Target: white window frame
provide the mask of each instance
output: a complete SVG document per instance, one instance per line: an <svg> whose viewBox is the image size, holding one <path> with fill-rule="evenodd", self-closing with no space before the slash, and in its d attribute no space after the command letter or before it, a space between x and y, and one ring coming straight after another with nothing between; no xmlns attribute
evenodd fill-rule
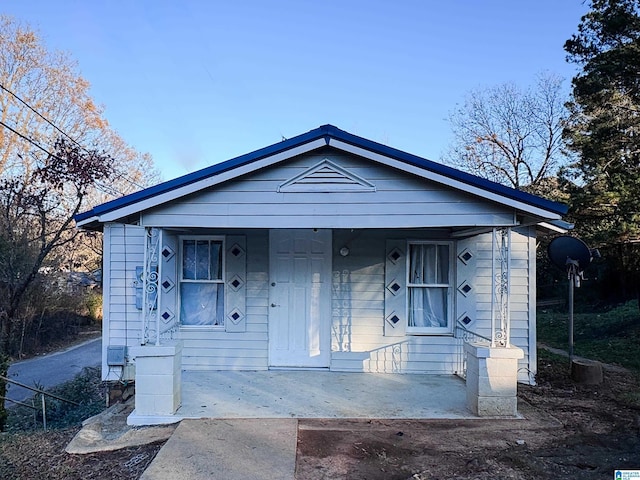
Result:
<svg viewBox="0 0 640 480"><path fill-rule="evenodd" d="M410 240L407 242L406 269L407 292L406 297L406 333L413 335L453 335L453 324L455 305L455 264L454 260L455 242L443 240ZM410 282L411 274L411 245L444 245L448 246L449 250L448 260L449 264L447 284L414 284ZM446 300L447 304L447 327L415 327L409 325L410 313L410 288L447 288Z"/></svg>
<svg viewBox="0 0 640 480"><path fill-rule="evenodd" d="M226 324L225 312L223 312L222 324L218 325L186 325L182 323L182 283L200 283L221 284L223 289L224 307L226 311L226 254L225 236L199 235L185 235L178 237L180 256L179 254L178 277L178 312L180 328L185 330L190 329L202 329L225 330L225 322ZM221 242L221 278L214 280L200 280L184 279L184 240L203 241L201 240Z"/></svg>

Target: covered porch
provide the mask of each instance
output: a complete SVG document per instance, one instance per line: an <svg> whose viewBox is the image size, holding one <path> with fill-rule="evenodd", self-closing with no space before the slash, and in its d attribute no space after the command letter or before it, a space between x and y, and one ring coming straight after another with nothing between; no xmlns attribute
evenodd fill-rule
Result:
<svg viewBox="0 0 640 480"><path fill-rule="evenodd" d="M347 373L313 370L263 371L182 371L182 403L174 415L139 415L134 410L127 423L134 425L147 425L151 423L172 423L183 419L206 418L222 419L243 418L320 418L451 419L478 418L468 408L465 380L453 375Z"/></svg>

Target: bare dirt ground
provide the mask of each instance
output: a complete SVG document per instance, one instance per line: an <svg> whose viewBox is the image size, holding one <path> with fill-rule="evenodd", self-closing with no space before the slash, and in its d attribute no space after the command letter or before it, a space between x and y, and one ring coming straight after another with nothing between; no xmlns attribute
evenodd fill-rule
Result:
<svg viewBox="0 0 640 480"><path fill-rule="evenodd" d="M297 480L338 479L361 480L502 479L590 479L613 478L614 469L640 469L640 383L636 375L621 370L607 371L603 385L583 386L574 384L568 377L568 361L541 361L539 366L538 387L519 386L520 410L524 418L519 420L385 420L363 421L329 420L303 420L299 422L296 476ZM79 428L74 428L55 432L24 434L0 434L0 479L137 479L155 456L163 443L158 443L114 451L81 455L66 454L64 449Z"/></svg>
<svg viewBox="0 0 640 480"><path fill-rule="evenodd" d="M568 378L568 361L553 363L541 361L537 387L519 386L519 404L523 420L466 420L344 421L340 422L319 420L301 421L298 434L297 478L306 480L327 479L373 480L490 479L592 479L613 478L614 469L640 469L640 412L638 408L639 384L636 375L620 370L607 371L603 385L593 386L576 385Z"/></svg>
<svg viewBox="0 0 640 480"><path fill-rule="evenodd" d="M40 479L44 480L75 479L112 479L133 480L139 478L161 447L163 443L157 443L108 452L103 452L84 455L73 455L65 453L65 448L80 428L72 428L48 433L40 432L23 435L4 434L0 439L0 478L7 480L23 480Z"/></svg>

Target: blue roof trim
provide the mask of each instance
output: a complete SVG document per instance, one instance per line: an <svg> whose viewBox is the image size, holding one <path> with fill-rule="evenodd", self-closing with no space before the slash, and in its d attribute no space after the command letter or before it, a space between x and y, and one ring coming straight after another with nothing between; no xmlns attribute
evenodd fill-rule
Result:
<svg viewBox="0 0 640 480"><path fill-rule="evenodd" d="M188 185L264 158L302 145L326 136L327 144L330 139L322 131L322 127L283 141L223 162L159 184L96 206L92 210L78 214L73 218L77 222L121 208Z"/></svg>
<svg viewBox="0 0 640 480"><path fill-rule="evenodd" d="M566 214L569 207L562 203L556 202L494 182L421 157L360 137L327 125L335 130L331 136L346 143L387 156L458 181L534 206L559 214Z"/></svg>
<svg viewBox="0 0 640 480"><path fill-rule="evenodd" d="M399 150L349 133L331 125L324 125L311 131L255 151L148 188L99 205L88 211L78 214L74 218L77 223L89 218L101 215L171 191L270 156L292 149L322 138L329 144L331 138L362 148L441 175L466 184L561 215L566 214L569 209L566 205L511 188L473 175Z"/></svg>

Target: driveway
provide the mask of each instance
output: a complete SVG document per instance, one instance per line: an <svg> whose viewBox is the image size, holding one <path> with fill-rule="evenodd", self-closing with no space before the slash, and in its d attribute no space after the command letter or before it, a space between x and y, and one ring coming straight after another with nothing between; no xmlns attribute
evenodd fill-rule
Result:
<svg viewBox="0 0 640 480"><path fill-rule="evenodd" d="M86 367L97 366L101 364L101 338L97 338L60 352L53 353L48 355L14 363L9 368L8 374L9 378L26 385L50 388L72 379ZM8 400L23 401L35 394L29 390L16 385L10 384L7 393ZM5 406L9 407L14 403L7 401Z"/></svg>

